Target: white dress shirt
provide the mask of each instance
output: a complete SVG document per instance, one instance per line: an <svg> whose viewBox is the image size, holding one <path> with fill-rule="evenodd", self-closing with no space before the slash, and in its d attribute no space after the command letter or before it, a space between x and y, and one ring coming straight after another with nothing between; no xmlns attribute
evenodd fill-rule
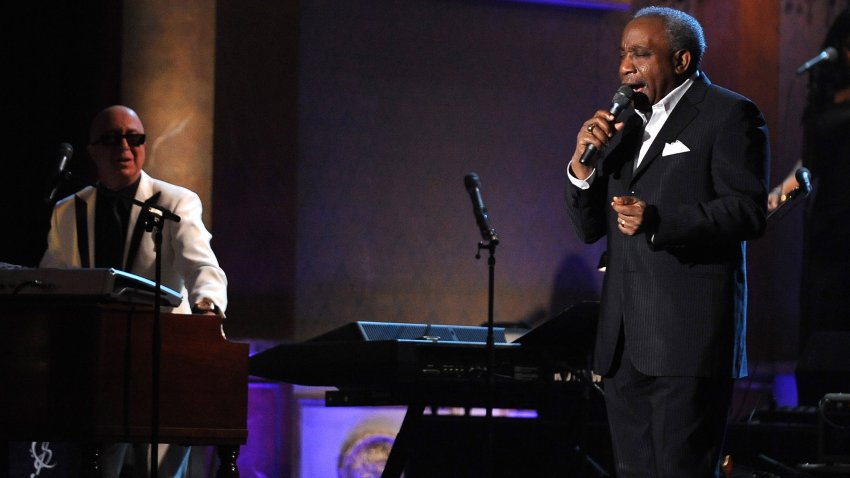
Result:
<svg viewBox="0 0 850 478"><path fill-rule="evenodd" d="M653 140L666 122L670 114L675 107L699 75L699 70L693 75L655 104L654 104L649 112L636 111L644 123L644 131L641 147L635 159L634 167L636 170L640 163L643 159ZM592 183L595 176L595 167L586 180L577 179L568 166L568 177L571 183L581 189L588 189Z"/></svg>

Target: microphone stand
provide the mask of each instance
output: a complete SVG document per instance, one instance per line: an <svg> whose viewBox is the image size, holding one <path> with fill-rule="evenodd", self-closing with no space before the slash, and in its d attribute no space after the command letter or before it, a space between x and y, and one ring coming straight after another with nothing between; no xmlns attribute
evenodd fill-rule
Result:
<svg viewBox="0 0 850 478"><path fill-rule="evenodd" d="M492 451L494 447L493 424L493 406L495 390L495 348L494 325L494 304L495 260L495 251L499 241L495 231L491 229L488 233L489 239L478 243L478 250L475 257L480 260L482 249L487 249L489 253L488 264L488 308L487 333L485 349L487 354L486 369L486 380L485 417L487 424L487 437L486 466L487 472L484 476L489 477L493 476Z"/></svg>
<svg viewBox="0 0 850 478"><path fill-rule="evenodd" d="M152 400L151 424L150 463L150 478L158 478L158 456L160 405L160 376L161 354L161 300L160 291L162 283L161 272L161 257L162 231L165 219L180 223L180 217L167 209L159 206L142 202L130 197L120 195L104 187L98 186L98 191L129 201L142 208L138 219L144 220L145 230L153 233L155 257L155 277L154 306L152 336L151 378L152 382L151 396Z"/></svg>
<svg viewBox="0 0 850 478"><path fill-rule="evenodd" d="M492 476L493 472L492 458L493 442L493 422L492 417L495 383L495 349L494 326L494 285L495 249L499 242L498 233L489 225L487 210L484 205L480 190L480 181L477 173L471 172L464 177L464 185L472 200L473 210L482 238L478 245L476 259L480 259L482 249L488 249L490 253L488 262L489 270L488 305L487 336L485 350L487 354L486 367L486 396L485 400L486 410L486 423L488 440L486 454L486 477Z"/></svg>
<svg viewBox="0 0 850 478"><path fill-rule="evenodd" d="M154 320L152 334L152 393L151 435L150 456L150 478L157 478L158 474L159 417L160 413L160 375L161 353L161 325L160 321L161 315L160 308L161 298L159 292L161 284L161 257L162 229L164 216L148 212L145 222L146 231L153 232L155 256L155 284L154 307Z"/></svg>

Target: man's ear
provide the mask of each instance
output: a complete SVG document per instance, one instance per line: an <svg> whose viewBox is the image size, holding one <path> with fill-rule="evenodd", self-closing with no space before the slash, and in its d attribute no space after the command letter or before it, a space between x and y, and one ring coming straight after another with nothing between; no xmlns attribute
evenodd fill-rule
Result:
<svg viewBox="0 0 850 478"><path fill-rule="evenodd" d="M674 58L673 56L674 64L674 69L677 74L682 74L689 71L691 65L692 57L690 51L684 49L674 52Z"/></svg>

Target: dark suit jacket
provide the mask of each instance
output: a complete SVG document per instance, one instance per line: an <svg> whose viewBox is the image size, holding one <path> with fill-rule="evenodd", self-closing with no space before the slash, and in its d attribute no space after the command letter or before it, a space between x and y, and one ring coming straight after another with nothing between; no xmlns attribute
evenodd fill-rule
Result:
<svg viewBox="0 0 850 478"><path fill-rule="evenodd" d="M610 371L622 323L625 340L635 366L644 374L656 376L746 376L745 332L747 300L746 269L746 241L760 236L765 229L769 159L768 135L765 120L755 104L740 95L710 83L702 73L670 114L636 172L633 167L643 123L633 109L624 112L625 129L614 137L597 167L597 176L588 190L581 190L567 181L566 200L572 223L580 238L587 244L608 237L608 265L604 281L594 357L594 370L604 375ZM610 202L613 196L634 194L648 203L645 225L639 234L627 236L619 232ZM662 154L666 144L678 141L689 151Z"/></svg>

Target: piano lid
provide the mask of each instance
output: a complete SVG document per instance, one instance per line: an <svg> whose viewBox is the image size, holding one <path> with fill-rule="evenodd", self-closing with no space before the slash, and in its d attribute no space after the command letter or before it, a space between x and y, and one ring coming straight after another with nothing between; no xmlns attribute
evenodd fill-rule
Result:
<svg viewBox="0 0 850 478"><path fill-rule="evenodd" d="M85 300L153 305L156 285L153 281L137 275L111 268L87 268L83 269L8 267L1 267L0 272L0 297L36 297L42 300L48 298ZM163 306L177 307L182 301L181 294L165 286L160 286L160 299Z"/></svg>

